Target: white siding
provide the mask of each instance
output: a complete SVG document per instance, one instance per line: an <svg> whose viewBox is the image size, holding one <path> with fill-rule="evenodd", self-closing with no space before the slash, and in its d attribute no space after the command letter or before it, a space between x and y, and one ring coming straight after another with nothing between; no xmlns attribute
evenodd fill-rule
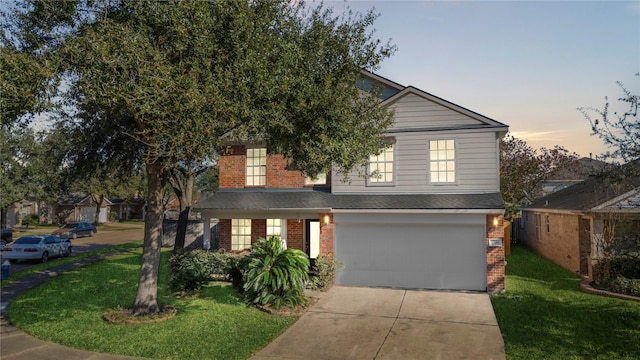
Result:
<svg viewBox="0 0 640 360"><path fill-rule="evenodd" d="M353 193L364 192L387 193L471 193L499 191L498 146L495 132L471 132L467 133L445 132L411 132L389 134L396 138L395 148L396 156L395 186L367 186L364 178L358 176L357 168L351 174L351 183L344 182L342 177L335 171L332 183L332 193ZM429 184L428 179L428 141L435 139L454 139L456 143L456 172L457 182L453 184Z"/></svg>
<svg viewBox="0 0 640 360"><path fill-rule="evenodd" d="M409 94L397 100L389 107L395 111L396 122L390 129L435 128L469 125L480 125L481 122L458 112L423 98L414 94Z"/></svg>

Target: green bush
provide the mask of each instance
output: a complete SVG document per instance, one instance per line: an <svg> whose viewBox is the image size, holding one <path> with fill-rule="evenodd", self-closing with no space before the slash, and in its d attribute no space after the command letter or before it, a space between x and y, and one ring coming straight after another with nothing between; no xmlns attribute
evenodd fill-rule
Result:
<svg viewBox="0 0 640 360"><path fill-rule="evenodd" d="M330 284L333 284L335 278L336 272L340 270L344 265L338 261L330 253L325 255L320 255L316 258L315 263L313 268L315 273L311 279L311 287L315 290L323 290L327 288Z"/></svg>
<svg viewBox="0 0 640 360"><path fill-rule="evenodd" d="M184 250L172 254L169 260L170 277L169 282L169 287L173 292L188 291L194 291L199 289L206 283L215 279L227 280L227 274L229 259L232 255L227 254L196 249L188 251Z"/></svg>
<svg viewBox="0 0 640 360"><path fill-rule="evenodd" d="M37 226L39 223L39 216L36 214L28 214L22 218L22 225L28 228L30 226Z"/></svg>
<svg viewBox="0 0 640 360"><path fill-rule="evenodd" d="M259 305L270 305L277 309L286 304L293 306L305 303L304 290L305 283L309 281L308 273L309 265L309 259L304 252L294 249L284 249L280 236L272 236L268 239L260 239L254 246L244 268L245 282L243 287L247 301Z"/></svg>
<svg viewBox="0 0 640 360"><path fill-rule="evenodd" d="M622 276L617 276L610 284L613 291L617 293L626 294L636 296L640 296L640 279L629 279Z"/></svg>

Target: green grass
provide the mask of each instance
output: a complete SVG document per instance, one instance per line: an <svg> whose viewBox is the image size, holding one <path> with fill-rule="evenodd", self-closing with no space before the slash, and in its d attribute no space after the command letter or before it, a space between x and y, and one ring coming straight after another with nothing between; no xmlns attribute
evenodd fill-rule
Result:
<svg viewBox="0 0 640 360"><path fill-rule="evenodd" d="M79 261L79 260L107 253L120 250L132 248L141 247L143 242L142 240L125 244L117 245L80 254L75 254L70 257L55 259L56 260L45 263L41 263L20 271L12 272L7 280L0 280L0 287L7 285L19 279L37 272L60 266Z"/></svg>
<svg viewBox="0 0 640 360"><path fill-rule="evenodd" d="M507 359L640 359L640 302L604 297L581 292L579 288L580 279L570 272L523 248L513 247L511 255L507 259L506 295L492 295L492 301L498 322L504 338Z"/></svg>
<svg viewBox="0 0 640 360"><path fill-rule="evenodd" d="M234 289L226 283L212 283L205 287L198 297L180 298L166 296L167 266L168 251L163 251L163 264L159 282L160 303L174 305L178 310L177 317L160 323L144 325L110 325L101 318L104 310L131 305L135 298L140 265L140 250L136 249L133 253L119 254L108 259L59 276L25 293L10 303L8 311L10 319L15 325L35 337L67 346L100 352L159 359L245 359L264 346L296 320L296 317L281 317L270 315L248 306L239 299Z"/></svg>

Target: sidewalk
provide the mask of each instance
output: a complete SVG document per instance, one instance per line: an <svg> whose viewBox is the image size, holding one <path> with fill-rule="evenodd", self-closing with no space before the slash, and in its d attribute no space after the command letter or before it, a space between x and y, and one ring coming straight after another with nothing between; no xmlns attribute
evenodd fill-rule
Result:
<svg viewBox="0 0 640 360"><path fill-rule="evenodd" d="M53 277L103 259L118 252L129 251L124 249L88 258L82 259L72 263L56 267L24 277L12 283L1 288L0 307L0 359L5 360L59 359L64 360L130 360L139 358L96 353L65 347L55 344L42 341L32 337L10 324L7 318L7 305L21 293L44 282Z"/></svg>

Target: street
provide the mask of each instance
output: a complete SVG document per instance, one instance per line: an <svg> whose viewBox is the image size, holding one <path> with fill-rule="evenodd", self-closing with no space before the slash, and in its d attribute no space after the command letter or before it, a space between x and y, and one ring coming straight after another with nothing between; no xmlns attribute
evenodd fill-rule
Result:
<svg viewBox="0 0 640 360"><path fill-rule="evenodd" d="M143 239L144 235L144 223L124 223L106 224L100 228L94 237L84 237L71 240L73 246L72 251L72 257L83 253L108 247L127 243ZM32 261L21 261L11 264L11 272L23 270L40 263L39 261L34 260ZM49 262L55 263L60 258L51 258ZM21 236L20 233L14 233L14 240ZM4 262L1 258L0 254L0 262Z"/></svg>

